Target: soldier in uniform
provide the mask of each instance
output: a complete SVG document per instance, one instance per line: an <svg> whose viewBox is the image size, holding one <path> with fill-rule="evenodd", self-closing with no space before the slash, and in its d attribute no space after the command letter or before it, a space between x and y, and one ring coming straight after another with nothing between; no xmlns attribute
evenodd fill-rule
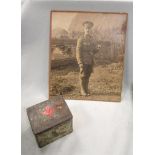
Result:
<svg viewBox="0 0 155 155"><path fill-rule="evenodd" d="M82 96L85 96L90 95L88 89L88 85L90 76L93 70L93 66L94 62L93 57L94 59L94 54L98 51L100 47L99 46L97 47L94 40L92 35L91 34L91 30L94 24L90 21L85 21L83 24L84 31L84 35L80 36L77 42L76 53L76 57L80 70L80 76L79 74L80 80L80 85L81 89L80 91Z"/></svg>

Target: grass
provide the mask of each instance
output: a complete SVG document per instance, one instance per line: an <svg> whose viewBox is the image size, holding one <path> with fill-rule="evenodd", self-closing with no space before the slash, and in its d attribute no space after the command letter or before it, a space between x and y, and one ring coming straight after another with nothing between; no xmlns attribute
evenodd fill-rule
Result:
<svg viewBox="0 0 155 155"><path fill-rule="evenodd" d="M84 97L80 95L79 74L79 69L77 65L70 65L60 66L54 69L51 69L50 78L50 96L61 94L67 99L79 99L98 100L119 101L121 97L122 78L123 70L123 64L124 63L121 62L117 63L113 63L106 65L102 65L94 66L94 70L90 78L89 87L89 88L91 95L87 97Z"/></svg>

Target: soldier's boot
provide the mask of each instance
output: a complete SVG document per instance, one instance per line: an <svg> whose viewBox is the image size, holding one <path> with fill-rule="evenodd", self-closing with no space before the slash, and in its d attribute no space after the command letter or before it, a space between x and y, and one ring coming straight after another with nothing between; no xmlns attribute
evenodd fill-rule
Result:
<svg viewBox="0 0 155 155"><path fill-rule="evenodd" d="M86 88L86 92L89 97L90 93L88 87L89 82L89 78L87 78L86 81L86 86L85 84Z"/></svg>
<svg viewBox="0 0 155 155"><path fill-rule="evenodd" d="M80 78L80 83L81 91L80 92L82 96L86 96L87 95L86 90L86 82L85 78Z"/></svg>

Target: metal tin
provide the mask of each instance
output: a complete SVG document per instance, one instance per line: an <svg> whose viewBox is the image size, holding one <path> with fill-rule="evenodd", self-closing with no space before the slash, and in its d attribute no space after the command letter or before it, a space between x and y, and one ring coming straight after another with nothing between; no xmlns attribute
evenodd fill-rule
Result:
<svg viewBox="0 0 155 155"><path fill-rule="evenodd" d="M42 147L58 139L59 138L64 136L72 132L73 130L72 123L72 119L73 117L67 105L62 96L56 96L51 99L40 103L28 108L27 109L27 113L30 123L32 130L35 136L39 147Z"/></svg>

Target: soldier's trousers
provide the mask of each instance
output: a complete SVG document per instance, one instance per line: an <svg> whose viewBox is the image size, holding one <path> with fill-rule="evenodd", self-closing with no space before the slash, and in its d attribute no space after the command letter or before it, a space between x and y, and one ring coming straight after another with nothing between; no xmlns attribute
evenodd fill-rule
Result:
<svg viewBox="0 0 155 155"><path fill-rule="evenodd" d="M80 84L82 91L86 92L87 94L88 92L88 85L90 76L93 70L93 65L91 64L85 64L81 67L80 68Z"/></svg>

